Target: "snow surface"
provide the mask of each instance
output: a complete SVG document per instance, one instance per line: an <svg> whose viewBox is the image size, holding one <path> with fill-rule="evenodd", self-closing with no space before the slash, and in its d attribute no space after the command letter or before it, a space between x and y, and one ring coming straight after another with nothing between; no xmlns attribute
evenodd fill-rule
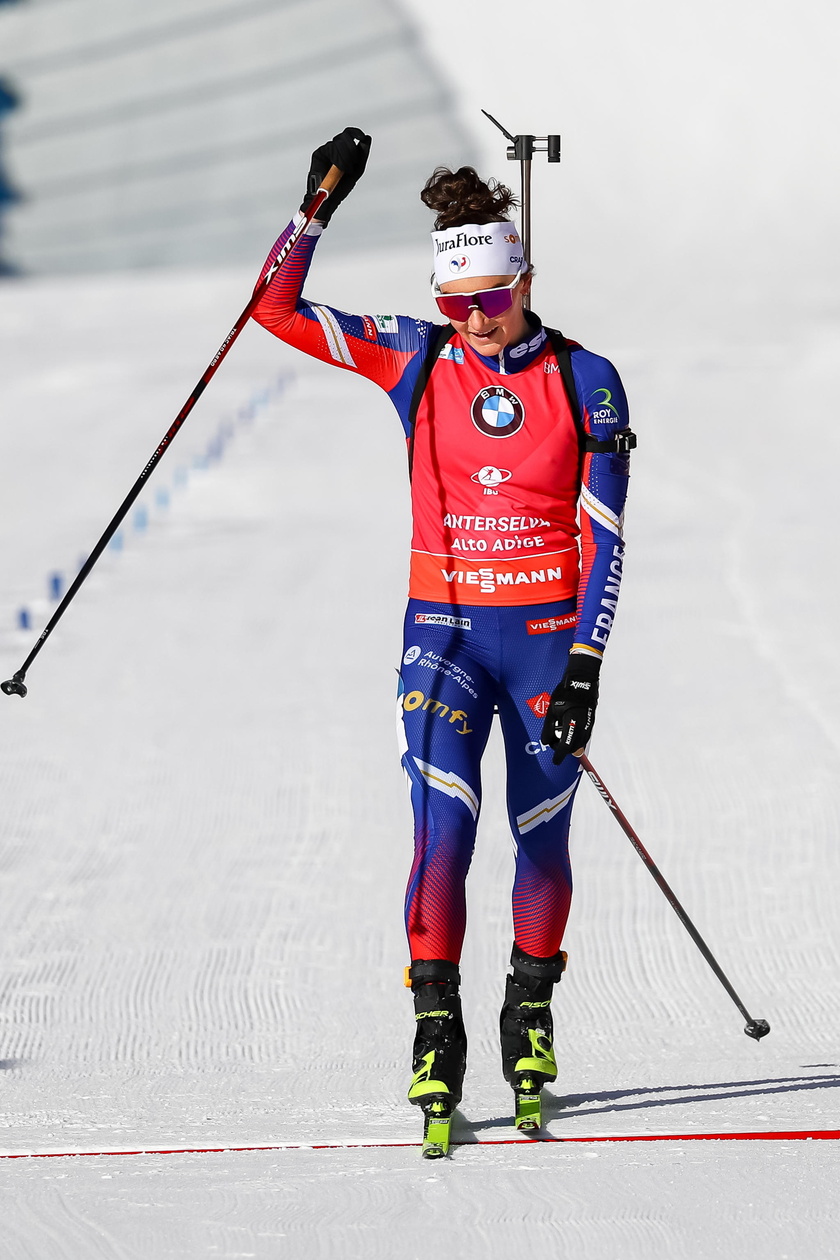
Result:
<svg viewBox="0 0 840 1260"><path fill-rule="evenodd" d="M364 383L307 361L250 327L155 475L173 499L160 509L149 486L150 525L104 559L31 669L27 700L2 699L4 937L2 1036L5 1153L417 1139L417 1118L403 1101L412 1018L399 972L405 960L400 901L410 855L408 808L393 746L392 713L408 530L402 440L386 399ZM617 347L644 441L635 460L626 587L592 757L754 1013L770 1019L772 1035L756 1046L596 793L584 784L573 829L577 894L567 941L571 963L557 999L562 1084L548 1107L550 1134L644 1134L840 1128L836 945L838 735L829 660L833 602L823 614L815 528L777 488L812 483L815 511L828 511L833 434L819 456L738 435L732 417L753 395L775 347L706 360L689 351L663 365L654 353ZM778 1257L824 1254L838 1223L828 1180L836 1176L836 1145L794 1142L613 1147L460 1147L446 1168L423 1168L415 1148L7 1162L1 1172L14 1197L7 1218L12 1256L363 1255L422 1257L439 1222L463 1255L506 1255L515 1243L602 1256L733 1256L746 1242ZM12 614L92 543L197 377L247 290L247 276L221 274L7 284L0 300L11 371L4 379L4 493L0 563L5 611L0 647L8 676L36 637L13 629ZM491 748L463 971L472 1055L459 1139L508 1137L509 1096L498 1070L494 1028L509 942L510 849L503 812L499 747ZM410 291L421 257L396 255L381 278L350 264L329 267L331 294ZM796 375L787 367L782 388L760 398L766 434L786 430ZM223 459L193 467L226 419L233 431ZM789 653L792 615L813 632L816 647ZM832 364L803 333L803 351L828 374Z"/></svg>
<svg viewBox="0 0 840 1260"><path fill-rule="evenodd" d="M31 670L27 700L0 698L3 918L0 1012L3 1154L417 1140L417 1114L404 1103L412 1023L400 905L410 858L410 812L395 754L392 717L409 530L402 436L386 398L364 382L308 362L253 326L245 332L144 493L150 522L107 553ZM548 252L534 301L541 314L615 360L625 378L641 443L633 463L625 586L591 756L754 1015L769 1019L773 1032L757 1045L592 787L582 784L572 828L576 894L566 945L571 961L555 1002L561 1075L547 1109L551 1136L840 1129L837 921L840 732L833 516L840 438L831 411L838 384L836 315L807 267L776 322L777 278L759 267L723 321L706 289L687 318L663 301L674 276L658 253L642 317L629 323L617 302L573 272L560 297L552 297L557 256ZM12 1259L181 1256L386 1257L551 1255L616 1260L761 1256L804 1260L836 1253L837 1142L685 1142L458 1146L446 1165L424 1166L413 1147L1 1160L4 1254ZM71 569L96 539L249 296L247 272L150 274L9 282L0 291L3 348L0 546L0 658L6 678L21 664L48 612L47 575ZM470 1144L509 1136L509 1093L498 1071L495 1027L508 949L511 852L504 818L500 746L493 742L486 761L484 814L469 889L469 932L462 970L471 1064L455 1138ZM426 249L319 261L309 294L348 308L428 313ZM34 608L34 630L14 628L19 606Z"/></svg>

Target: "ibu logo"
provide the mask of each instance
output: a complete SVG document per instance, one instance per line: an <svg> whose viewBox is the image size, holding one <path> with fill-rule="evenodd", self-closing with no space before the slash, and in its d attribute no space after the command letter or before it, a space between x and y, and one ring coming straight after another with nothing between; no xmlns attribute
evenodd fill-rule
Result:
<svg viewBox="0 0 840 1260"><path fill-rule="evenodd" d="M498 495L498 486L512 477L510 470L501 469L491 466L485 466L471 476L471 480L483 486L485 495Z"/></svg>

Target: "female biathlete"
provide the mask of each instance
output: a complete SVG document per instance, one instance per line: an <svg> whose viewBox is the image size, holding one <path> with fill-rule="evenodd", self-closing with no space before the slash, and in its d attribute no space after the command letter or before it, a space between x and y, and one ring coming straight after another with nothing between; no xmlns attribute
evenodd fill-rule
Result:
<svg viewBox="0 0 840 1260"><path fill-rule="evenodd" d="M352 315L302 299L301 290L318 237L365 169L371 138L351 127L313 153L304 210L332 164L346 173L268 288L254 316L268 331L309 354L365 376L388 392L407 437L413 514L410 579L400 684L402 764L410 781L416 847L404 904L417 1025L409 1099L423 1107L432 1154L446 1149L449 1115L461 1096L467 1049L459 995L459 963L465 927L465 888L481 801L480 764L495 710L499 713L506 751L508 812L516 849L513 907L514 943L500 1023L503 1073L516 1095L519 1127L539 1125L539 1088L556 1077L550 1000L567 961L560 947L570 907L569 821L580 769L573 755L585 748L593 727L602 656L612 627L622 572L622 520L632 439L623 388L613 365L544 325L523 303L532 283L519 235L508 214L516 203L507 187L481 180L472 168L436 169L420 196L435 213L433 293L446 325L393 315ZM295 225L290 224L265 262L264 277Z"/></svg>

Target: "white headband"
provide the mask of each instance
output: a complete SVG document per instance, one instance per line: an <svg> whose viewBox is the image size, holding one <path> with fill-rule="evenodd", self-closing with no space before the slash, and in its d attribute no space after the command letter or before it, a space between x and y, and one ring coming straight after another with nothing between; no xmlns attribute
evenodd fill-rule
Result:
<svg viewBox="0 0 840 1260"><path fill-rule="evenodd" d="M470 224L431 233L434 252L434 275L438 284L463 276L492 277L515 274L526 267L522 242L514 224L508 221L480 225Z"/></svg>

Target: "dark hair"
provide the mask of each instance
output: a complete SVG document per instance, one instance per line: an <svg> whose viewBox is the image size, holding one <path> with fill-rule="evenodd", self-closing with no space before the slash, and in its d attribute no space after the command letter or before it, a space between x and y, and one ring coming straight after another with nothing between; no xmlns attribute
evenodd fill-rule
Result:
<svg viewBox="0 0 840 1260"><path fill-rule="evenodd" d="M463 166L454 172L446 167L437 167L419 195L424 204L436 213L435 231L468 224L483 224L507 220L508 214L518 203L510 189L494 179L483 181L472 166Z"/></svg>

